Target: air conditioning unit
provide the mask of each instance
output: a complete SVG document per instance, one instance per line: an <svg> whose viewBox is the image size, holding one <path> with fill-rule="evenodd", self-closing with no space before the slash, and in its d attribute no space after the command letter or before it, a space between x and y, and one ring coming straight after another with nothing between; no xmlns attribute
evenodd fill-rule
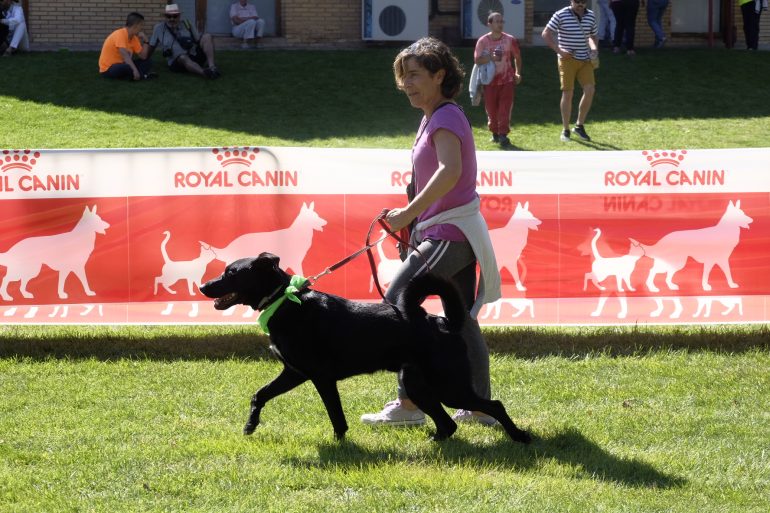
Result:
<svg viewBox="0 0 770 513"><path fill-rule="evenodd" d="M504 31L519 39L523 39L525 35L524 21L525 15L525 0L462 0L461 7L461 30L463 39L477 39L490 31L487 25L487 17L490 12L500 12L505 20Z"/></svg>
<svg viewBox="0 0 770 513"><path fill-rule="evenodd" d="M428 0L362 0L362 39L374 41L413 41L428 35Z"/></svg>

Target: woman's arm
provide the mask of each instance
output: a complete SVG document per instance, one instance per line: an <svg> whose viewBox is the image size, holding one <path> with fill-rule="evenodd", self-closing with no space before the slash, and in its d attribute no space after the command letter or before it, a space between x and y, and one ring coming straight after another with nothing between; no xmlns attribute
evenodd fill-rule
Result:
<svg viewBox="0 0 770 513"><path fill-rule="evenodd" d="M454 188L462 173L461 140L453 133L446 129L438 129L433 135L432 139L436 150L438 161L438 169L429 181L426 186L406 207L393 209L387 214L386 219L392 230L397 231L408 225L424 211Z"/></svg>

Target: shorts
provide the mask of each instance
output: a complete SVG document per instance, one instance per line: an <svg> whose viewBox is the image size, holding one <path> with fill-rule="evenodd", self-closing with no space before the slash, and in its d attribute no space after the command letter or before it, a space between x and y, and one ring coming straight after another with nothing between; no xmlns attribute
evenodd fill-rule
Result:
<svg viewBox="0 0 770 513"><path fill-rule="evenodd" d="M200 66L205 67L207 61L205 53L199 45L196 49L196 53L187 53L190 59L195 62ZM172 61L169 65L170 70L174 72L182 72L187 71L185 67L179 60L180 54L177 58Z"/></svg>
<svg viewBox="0 0 770 513"><path fill-rule="evenodd" d="M561 90L566 91L574 90L575 78L583 88L588 85L595 85L595 80L593 67L590 60L578 60L573 58L563 59L559 58L558 62Z"/></svg>

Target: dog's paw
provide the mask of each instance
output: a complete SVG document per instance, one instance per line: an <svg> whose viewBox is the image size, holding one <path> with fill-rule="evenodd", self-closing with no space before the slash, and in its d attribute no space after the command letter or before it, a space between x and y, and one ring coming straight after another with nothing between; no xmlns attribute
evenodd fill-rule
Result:
<svg viewBox="0 0 770 513"><path fill-rule="evenodd" d="M243 434L245 435L249 435L253 434L258 424L254 424L248 423L244 426L243 430Z"/></svg>
<svg viewBox="0 0 770 513"><path fill-rule="evenodd" d="M444 441L449 439L453 433L447 432L436 432L431 436L431 440L437 442L439 442Z"/></svg>
<svg viewBox="0 0 770 513"><path fill-rule="evenodd" d="M517 442L525 444L528 444L532 442L532 436L526 431L521 430L517 430L517 432L513 434L512 439Z"/></svg>

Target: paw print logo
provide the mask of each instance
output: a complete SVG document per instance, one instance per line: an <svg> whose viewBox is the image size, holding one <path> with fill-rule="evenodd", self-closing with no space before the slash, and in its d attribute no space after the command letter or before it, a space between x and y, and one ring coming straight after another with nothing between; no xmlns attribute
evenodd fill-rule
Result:
<svg viewBox="0 0 770 513"><path fill-rule="evenodd" d="M39 151L27 150L3 150L0 159L0 170L4 172L16 169L21 169L25 171L31 171L38 161L41 155Z"/></svg>
<svg viewBox="0 0 770 513"><path fill-rule="evenodd" d="M688 150L646 150L641 153L646 159L649 164L653 167L666 164L678 167L680 163L684 160Z"/></svg>
<svg viewBox="0 0 770 513"><path fill-rule="evenodd" d="M224 147L222 148L216 148L212 149L212 153L216 156L217 161L221 163L222 167L226 167L232 165L241 165L249 167L261 150L256 147Z"/></svg>

